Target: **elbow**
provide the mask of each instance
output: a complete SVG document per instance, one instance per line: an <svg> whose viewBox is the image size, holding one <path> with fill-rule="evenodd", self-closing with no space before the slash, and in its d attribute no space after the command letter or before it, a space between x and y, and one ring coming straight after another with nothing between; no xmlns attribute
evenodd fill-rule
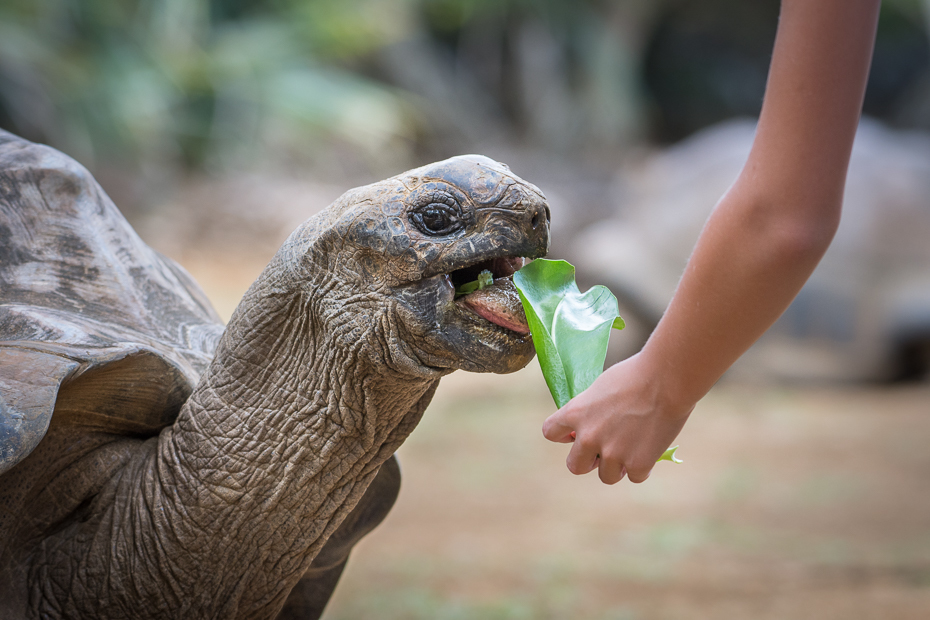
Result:
<svg viewBox="0 0 930 620"><path fill-rule="evenodd" d="M839 227L843 196L843 187L822 187L812 188L804 184L758 182L751 176L741 175L729 192L725 195L713 216L724 222L729 229L743 235L750 246L745 249L752 255L764 256L766 262L774 261L782 268L813 268L829 247Z"/></svg>
<svg viewBox="0 0 930 620"><path fill-rule="evenodd" d="M842 203L842 194L821 195L817 196L808 193L767 191L751 195L737 191L728 194L720 204L720 216L724 219L729 219L735 229L742 232L754 247L753 253L760 253L784 266L816 264L827 250L839 226Z"/></svg>
<svg viewBox="0 0 930 620"><path fill-rule="evenodd" d="M835 209L828 208L800 210L801 216L782 216L774 218L766 223L767 233L763 236L768 237L772 254L785 263L798 265L815 264L820 260L830 245L838 229L840 218L840 208L838 204Z"/></svg>

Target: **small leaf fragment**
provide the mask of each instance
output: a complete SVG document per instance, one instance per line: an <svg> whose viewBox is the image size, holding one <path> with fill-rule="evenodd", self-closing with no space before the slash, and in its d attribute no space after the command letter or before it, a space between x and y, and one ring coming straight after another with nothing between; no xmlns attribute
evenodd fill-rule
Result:
<svg viewBox="0 0 930 620"><path fill-rule="evenodd" d="M479 282L475 280L460 286L455 289L455 296L460 296L468 294L478 290L479 286Z"/></svg>
<svg viewBox="0 0 930 620"><path fill-rule="evenodd" d="M677 445L670 448L664 452L657 462L665 460L670 461L676 463L682 463L683 461L676 456L675 457L675 453L679 447Z"/></svg>
<svg viewBox="0 0 930 620"><path fill-rule="evenodd" d="M486 288L492 285L494 280L492 272L489 270L483 270L478 274L478 279L461 285L455 288L455 296L458 297Z"/></svg>

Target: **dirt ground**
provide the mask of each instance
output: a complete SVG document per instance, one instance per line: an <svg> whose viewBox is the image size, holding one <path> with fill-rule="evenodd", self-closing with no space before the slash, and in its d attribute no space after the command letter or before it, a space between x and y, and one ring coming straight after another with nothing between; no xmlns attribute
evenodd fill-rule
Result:
<svg viewBox="0 0 930 620"><path fill-rule="evenodd" d="M405 479L400 498L384 524L358 545L325 616L329 620L369 619L396 620L544 619L641 620L923 619L930 617L930 425L930 386L786 387L723 381L699 406L679 439L684 464L661 463L646 484L603 486L594 475L577 478L564 469L565 446L546 443L539 432L542 421L554 408L536 363L511 376L455 374L444 380L423 421L399 452ZM244 248L221 259L191 251L179 257L203 285L225 317L261 267Z"/></svg>
<svg viewBox="0 0 930 620"><path fill-rule="evenodd" d="M564 468L565 447L544 442L538 428L553 406L535 364L511 377L456 374L445 380L419 428L399 451L405 480L399 501L383 526L357 547L326 617L333 619L378 618L468 618L725 619L930 618L930 456L923 446L930 432L930 388L793 389L723 384L702 402L680 438L682 465L661 463L646 484L605 487L592 475L577 479Z"/></svg>

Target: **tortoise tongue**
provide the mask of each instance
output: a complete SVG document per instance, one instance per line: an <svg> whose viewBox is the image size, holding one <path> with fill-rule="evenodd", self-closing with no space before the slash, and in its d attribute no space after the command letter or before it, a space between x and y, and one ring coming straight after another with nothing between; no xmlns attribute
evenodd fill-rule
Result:
<svg viewBox="0 0 930 620"><path fill-rule="evenodd" d="M518 294L511 277L495 279L492 285L464 296L459 300L470 309L483 318L497 325L521 334L529 334L530 332L525 314Z"/></svg>

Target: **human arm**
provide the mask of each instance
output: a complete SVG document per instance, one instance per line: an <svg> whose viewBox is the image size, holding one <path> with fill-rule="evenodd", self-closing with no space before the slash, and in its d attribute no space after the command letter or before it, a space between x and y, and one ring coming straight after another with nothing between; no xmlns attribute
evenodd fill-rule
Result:
<svg viewBox="0 0 930 620"><path fill-rule="evenodd" d="M709 217L667 311L641 352L605 371L592 386L546 420L543 431L549 441L574 442L566 462L570 471L580 475L598 468L601 480L611 485L627 474L632 482L645 481L657 459L678 434L696 403L731 365L764 333L789 305L826 251L839 223L846 172L862 104L880 5L880 0L783 0L765 97L753 147L743 171Z"/></svg>

